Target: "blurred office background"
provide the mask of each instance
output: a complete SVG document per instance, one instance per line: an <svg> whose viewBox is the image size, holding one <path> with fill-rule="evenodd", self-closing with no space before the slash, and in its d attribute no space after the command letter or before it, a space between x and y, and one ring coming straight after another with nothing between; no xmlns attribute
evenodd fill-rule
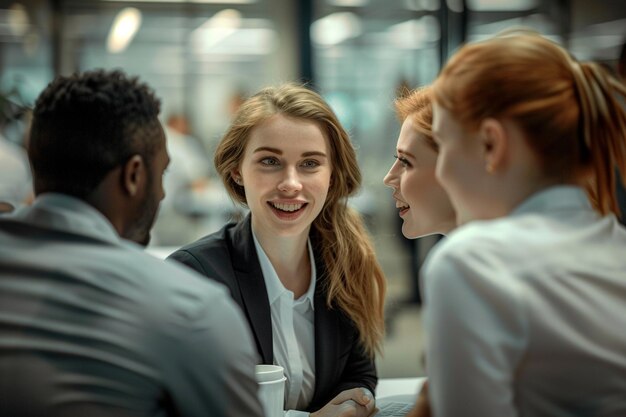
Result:
<svg viewBox="0 0 626 417"><path fill-rule="evenodd" d="M331 103L356 145L364 177L364 190L351 203L365 215L389 282L388 317L388 339L379 366L383 378L422 375L420 311L415 274L422 259L437 239L432 237L412 242L403 238L391 193L382 184L382 179L392 162L399 125L394 116L393 101L399 89L427 84L435 78L443 61L463 42L482 39L509 27L528 26L567 46L578 59L598 61L613 69L626 35L626 0L333 0L153 0L131 1L88 0L0 0L0 125L3 142L20 151L28 125L28 108L54 75L96 68L120 68L147 81L162 99L162 112L173 162L166 179L167 196L158 219L151 250L163 253L216 229L240 210L230 204L212 168L212 152L240 102L262 87L287 81L308 82ZM18 168L0 167L0 183L11 181Z"/></svg>

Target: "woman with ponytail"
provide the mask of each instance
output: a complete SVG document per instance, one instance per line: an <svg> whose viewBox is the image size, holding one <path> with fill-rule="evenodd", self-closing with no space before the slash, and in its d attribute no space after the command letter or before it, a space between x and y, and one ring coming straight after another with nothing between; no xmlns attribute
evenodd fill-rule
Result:
<svg viewBox="0 0 626 417"><path fill-rule="evenodd" d="M430 402L435 417L467 416L486 417L525 416L626 416L626 231L616 220L615 184L626 176L626 114L618 101L626 89L596 64L579 62L554 43L536 34L514 33L462 47L444 67L434 85L433 132L440 149L435 173L453 203L460 226L432 252L423 270ZM622 175L616 178L615 166Z"/></svg>
<svg viewBox="0 0 626 417"><path fill-rule="evenodd" d="M361 175L350 139L330 108L318 94L304 87L290 84L262 90L242 104L217 148L214 158L215 167L231 197L249 208L250 213L243 221L226 225L223 229L175 252L171 257L226 285L248 319L262 363L283 365L287 379L285 390L285 410L306 410L305 416L339 416L353 408L356 416L369 416L374 410L374 392L377 381L374 358L380 349L384 331L383 308L385 293L385 279L360 216L347 205L347 198L357 192L361 183ZM288 411L287 415L303 415L296 411Z"/></svg>

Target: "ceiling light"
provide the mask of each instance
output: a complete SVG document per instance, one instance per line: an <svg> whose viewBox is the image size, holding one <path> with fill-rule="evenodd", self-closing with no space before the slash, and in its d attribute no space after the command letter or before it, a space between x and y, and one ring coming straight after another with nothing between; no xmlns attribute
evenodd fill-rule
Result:
<svg viewBox="0 0 626 417"><path fill-rule="evenodd" d="M439 21L433 16L427 15L419 19L415 19L396 24L387 28L388 39L391 44L400 49L418 49L422 48L429 43L440 41L440 28Z"/></svg>
<svg viewBox="0 0 626 417"><path fill-rule="evenodd" d="M195 55L200 59L212 56L230 57L237 56L265 55L271 53L276 43L276 32L272 29L269 21L262 19L243 19L239 11L232 9L225 9L215 14L194 31L191 36L192 48Z"/></svg>
<svg viewBox="0 0 626 417"><path fill-rule="evenodd" d="M439 10L440 6L440 0L404 0L405 6L407 9L415 11L435 11Z"/></svg>
<svg viewBox="0 0 626 417"><path fill-rule="evenodd" d="M24 36L28 30L29 26L29 18L25 8L22 4L18 3L14 3L8 10L7 21L9 29L14 36Z"/></svg>
<svg viewBox="0 0 626 417"><path fill-rule="evenodd" d="M345 7L361 7L366 6L369 2L369 0L327 0L327 3L332 6Z"/></svg>
<svg viewBox="0 0 626 417"><path fill-rule="evenodd" d="M123 2L130 2L134 3L139 2L162 3L191 3L214 4L248 4L255 3L259 0L104 0L102 1Z"/></svg>
<svg viewBox="0 0 626 417"><path fill-rule="evenodd" d="M121 10L116 17L111 28L107 41L107 50L111 53L118 53L124 51L136 34L141 24L141 12L135 8L129 7Z"/></svg>
<svg viewBox="0 0 626 417"><path fill-rule="evenodd" d="M467 0L467 6L470 10L477 11L524 11L534 9L538 4L538 0Z"/></svg>
<svg viewBox="0 0 626 417"><path fill-rule="evenodd" d="M243 28L235 30L232 35L222 39L217 43L210 42L206 43L200 42L192 42L192 50L196 57L201 59L218 56L223 57L234 57L267 55L273 51L276 43L277 36L275 30L268 28Z"/></svg>
<svg viewBox="0 0 626 417"><path fill-rule="evenodd" d="M359 36L362 32L362 26L361 21L358 16L353 13L347 12L341 12L328 15L313 22L311 26L311 37L314 42L320 45L329 46L337 44L351 38Z"/></svg>
<svg viewBox="0 0 626 417"><path fill-rule="evenodd" d="M241 16L240 12L234 9L225 9L218 12L206 21L192 33L191 38L195 44L201 44L203 49L209 49L219 43L224 39L233 34L241 25Z"/></svg>
<svg viewBox="0 0 626 417"><path fill-rule="evenodd" d="M446 2L448 9L452 11L452 12L461 13L464 11L464 5L463 0L446 0Z"/></svg>

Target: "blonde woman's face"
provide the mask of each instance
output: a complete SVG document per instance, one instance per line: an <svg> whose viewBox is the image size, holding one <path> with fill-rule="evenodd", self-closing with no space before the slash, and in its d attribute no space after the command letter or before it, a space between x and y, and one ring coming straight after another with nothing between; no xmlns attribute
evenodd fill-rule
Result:
<svg viewBox="0 0 626 417"><path fill-rule="evenodd" d="M455 214L447 195L435 177L435 170L438 153L428 145L425 138L414 128L411 118L407 118L403 124L397 141L396 154L397 158L384 179L385 184L393 189L393 196L399 216L403 219L402 232L406 238L415 238L431 234L447 234L455 225Z"/></svg>
<svg viewBox="0 0 626 417"><path fill-rule="evenodd" d="M320 213L328 196L331 174L331 166L328 142L317 124L308 120L292 118L281 115L275 115L252 130L246 146L240 168L232 174L235 179L241 178L245 192L246 200L251 212L254 231L259 237L292 236L308 236L311 224Z"/></svg>

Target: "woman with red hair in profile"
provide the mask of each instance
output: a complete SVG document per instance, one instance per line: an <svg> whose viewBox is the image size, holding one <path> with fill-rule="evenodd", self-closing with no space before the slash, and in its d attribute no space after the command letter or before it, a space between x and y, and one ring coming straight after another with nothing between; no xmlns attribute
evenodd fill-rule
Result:
<svg viewBox="0 0 626 417"><path fill-rule="evenodd" d="M435 234L445 235L456 226L455 213L447 195L435 177L435 169L439 148L433 139L432 130L432 88L427 86L413 90L395 101L396 113L402 124L396 147L395 161L384 178L384 184L393 189L393 196L403 222L402 233L408 240Z"/></svg>
<svg viewBox="0 0 626 417"><path fill-rule="evenodd" d="M626 113L617 100L626 88L596 64L577 61L558 45L536 34L515 33L464 46L450 59L434 84L433 133L439 148L436 176L450 197L460 224L430 255L423 270L430 404L435 417L466 416L626 416L626 230L616 219L616 166L626 182Z"/></svg>

